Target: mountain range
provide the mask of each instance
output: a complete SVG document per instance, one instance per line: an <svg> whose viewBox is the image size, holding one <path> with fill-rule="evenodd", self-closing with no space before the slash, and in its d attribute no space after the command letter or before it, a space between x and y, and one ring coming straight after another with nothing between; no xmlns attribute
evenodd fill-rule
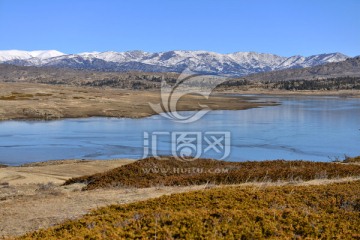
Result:
<svg viewBox="0 0 360 240"><path fill-rule="evenodd" d="M341 53L333 53L313 55L306 57L297 55L289 57L278 56L274 54L250 52L238 52L227 54L223 54L206 51L172 51L153 53L141 51L113 52L87 52L76 54L66 54L55 50L39 51L29 51L8 50L4 51L0 51L0 63L22 66L33 66L80 69L110 72L124 72L131 71L154 72L181 72L185 70L203 74L218 74L236 76L241 76L278 70L311 67L328 63L345 61L349 57Z"/></svg>
<svg viewBox="0 0 360 240"><path fill-rule="evenodd" d="M295 69L287 69L283 70L260 73L256 74L252 74L245 77L247 80L254 81L278 81L301 80L317 80L344 77L360 77L360 56L358 56L353 58L349 58L344 61L338 62L334 62L316 66L312 67L303 68Z"/></svg>

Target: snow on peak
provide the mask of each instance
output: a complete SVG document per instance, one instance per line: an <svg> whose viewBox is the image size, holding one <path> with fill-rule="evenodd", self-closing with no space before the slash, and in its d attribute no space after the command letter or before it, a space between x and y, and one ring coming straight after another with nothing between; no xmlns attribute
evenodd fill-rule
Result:
<svg viewBox="0 0 360 240"><path fill-rule="evenodd" d="M180 72L186 69L196 72L216 74L243 75L260 72L290 68L306 67L313 66L330 62L337 62L346 60L348 57L340 53L319 54L307 57L297 56L285 57L267 53L247 52L238 52L226 54L200 50L195 51L185 50L178 50L152 53L137 50L122 52L107 51L105 52L85 52L77 54L65 54L55 50L41 51L28 51L10 50L6 51L0 51L0 63L3 62L27 66L63 66L64 62L70 67L77 68L75 62L85 62L81 64L86 64L88 69L98 68L92 64L96 58L112 64L106 67L111 68L120 64L122 69L126 68L134 65L128 63L134 63L145 64L157 71L160 69L166 69L170 71ZM129 70L133 69L129 67Z"/></svg>
<svg viewBox="0 0 360 240"><path fill-rule="evenodd" d="M64 53L54 50L47 50L43 51L39 50L41 51L32 51L28 53L30 53L32 57L34 57L42 59L46 59L54 57L56 57L60 56L65 55Z"/></svg>
<svg viewBox="0 0 360 240"><path fill-rule="evenodd" d="M20 60L25 60L33 58L46 59L63 55L65 55L65 54L55 50L45 50L31 51L11 50L3 50L5 51L0 51L0 61Z"/></svg>

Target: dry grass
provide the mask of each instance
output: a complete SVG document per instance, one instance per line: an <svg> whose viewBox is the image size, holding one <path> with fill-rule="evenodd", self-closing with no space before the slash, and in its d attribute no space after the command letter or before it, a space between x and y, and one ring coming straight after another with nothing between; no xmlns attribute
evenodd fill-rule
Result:
<svg viewBox="0 0 360 240"><path fill-rule="evenodd" d="M203 189L221 188L225 185L215 185L211 182L207 182L201 185L181 186L163 186L163 184L156 184L152 180L153 187L149 188L121 187L103 189L103 188L90 191L80 191L80 189L86 185L80 183L63 186L59 184L71 176L78 176L90 171L94 172L103 171L111 166L116 167L116 164L123 164L127 161L95 161L91 162L85 161L72 160L70 161L54 161L31 164L30 166L16 167L9 167L1 170L8 181L7 183L4 178L0 179L0 223L0 235L15 236L39 229L49 227L69 219L79 218L90 211L90 209L106 206L110 204L121 204L139 201L174 193L186 192ZM326 179L322 177L308 181L295 180L287 181L273 181L267 177L251 182L249 178L245 183L233 186L242 187L250 187L258 190L276 186L284 186L289 185L293 186L329 184L337 182L342 182L355 181L360 179L355 177ZM209 165L212 170L215 163L219 164L220 169L224 162L214 161ZM350 164L338 164L330 163L334 166L353 166ZM189 162L188 165L195 165L197 162ZM184 163L176 162L179 167ZM134 168L134 164L130 164L130 169ZM210 163L205 160L204 166ZM140 165L145 164L139 161ZM8 176L12 176L10 180Z"/></svg>
<svg viewBox="0 0 360 240"><path fill-rule="evenodd" d="M68 221L56 227L27 234L19 239L356 239L360 238L360 197L359 193L360 181L317 186L290 186L259 188L255 187L226 187L173 195L131 204L112 206L98 209L78 220Z"/></svg>
<svg viewBox="0 0 360 240"><path fill-rule="evenodd" d="M0 96L0 100L29 100L35 96L33 94L29 94L16 92L11 92L11 94L3 96Z"/></svg>
<svg viewBox="0 0 360 240"><path fill-rule="evenodd" d="M102 174L106 174L112 172L124 174L128 171L129 180L133 183L137 181L143 186L143 178L151 184L151 188L136 188L132 185L124 185L117 183L103 186L107 189L101 188L90 191L80 191L86 184L77 183L63 186L59 185L71 176L79 176L90 171L94 172L104 171L110 167L125 163L121 161L97 161L91 162L74 160L70 161L53 161L33 164L29 166L4 168L0 170L0 174L5 173L0 180L0 235L15 236L31 231L49 227L69 219L80 218L91 210L111 204L125 204L176 193L217 188L221 189L225 185L216 185L211 181L202 179L205 175L200 176L186 172L171 174L159 173L135 176L136 169L141 170L145 166L149 167L160 166L158 161L145 160L147 161L138 161L138 165L129 163L128 168L118 168ZM183 163L169 159L162 161L163 166L169 164L181 168L185 166L201 166L205 169L223 168L238 169L238 173L247 168L254 178L247 177L243 183L233 185L239 191L245 188L257 192L276 187L290 187L301 186L314 187L313 191L317 192L317 185L359 181L359 174L355 176L359 166L354 164L330 163L319 165L315 163L301 162L297 165L292 162L281 161L265 162L261 167L261 162L237 163L231 163L209 160L201 160L202 164L194 161ZM315 169L319 173L314 175L315 178L309 181L291 177L278 181L270 178L271 174L286 172L299 173L309 170L309 168ZM345 170L355 177L340 178L330 174L334 166L345 175ZM175 179L184 181L184 186L164 186L161 179L165 179L171 185ZM80 228L79 236L59 235L59 239L85 238ZM178 221L175 213L174 224L182 224L185 220ZM269 166L277 167L280 171L270 170ZM97 233L89 233L94 238L98 237ZM158 235L158 239L167 238L163 235ZM142 234L146 234L152 229L148 228ZM197 204L197 200L190 197L191 201ZM354 196L358 195L358 191L352 191ZM255 178L261 172L263 177ZM153 238L148 234L143 238ZM113 185L117 188L106 188ZM173 229L177 226L170 226L170 230ZM237 210L229 208L229 212ZM221 192L227 196L227 191ZM347 217L342 214L338 217ZM267 208L260 210L266 212ZM201 218L206 218L199 213ZM316 198L312 204L316 204ZM326 175L323 170L327 169ZM133 233L131 229L127 232ZM224 184L230 181L223 181ZM193 179L201 180L197 182ZM192 183L197 184L187 186ZM186 195L185 199L191 195ZM148 205L144 205L145 210ZM235 229L239 226L231 227ZM205 182L199 185L201 181Z"/></svg>
<svg viewBox="0 0 360 240"><path fill-rule="evenodd" d="M342 162L347 163L360 163L360 156L356 157L346 157L346 159Z"/></svg>
<svg viewBox="0 0 360 240"><path fill-rule="evenodd" d="M106 206L113 204L123 204L146 200L164 195L203 189L205 186L173 187L158 187L142 189L129 188L86 191L80 191L82 185L75 184L70 186L62 186L52 183L2 186L0 183L0 192L3 197L0 196L0 240L4 236L17 236L43 228L51 227L55 224L59 224L69 219L79 218L88 213L93 209Z"/></svg>
<svg viewBox="0 0 360 240"><path fill-rule="evenodd" d="M43 162L26 164L20 167L8 167L0 169L0 183L7 182L12 185L37 184L46 184L49 182L60 184L64 183L69 178L82 176L86 174L93 174L106 171L135 161L134 160L122 159L105 160L98 160L87 161L79 160L66 160Z"/></svg>
<svg viewBox="0 0 360 240"><path fill-rule="evenodd" d="M82 183L88 185L83 189L88 190L111 187L136 187L140 188L156 186L183 186L207 184L236 184L248 182L253 182L299 181L306 181L316 179L330 179L360 175L360 165L299 161L286 161L282 160L272 161L250 162L229 162L206 159L200 159L184 162L178 161L171 157L161 159L149 158L145 159L102 173L70 179L65 182L65 185L76 183Z"/></svg>
<svg viewBox="0 0 360 240"><path fill-rule="evenodd" d="M39 84L21 83L0 83L0 120L19 119L46 119L73 118L98 116L109 117L121 117L138 118L150 116L156 114L149 105L149 102L156 104L161 102L159 91L138 91L106 88L63 86ZM208 100L200 96L194 95L188 95L180 99L178 106L178 111L188 110L190 111L202 109L199 104L207 105L214 110L238 110L247 109L260 106L273 105L275 104L248 102L247 98L237 97L232 98L217 96L211 96Z"/></svg>

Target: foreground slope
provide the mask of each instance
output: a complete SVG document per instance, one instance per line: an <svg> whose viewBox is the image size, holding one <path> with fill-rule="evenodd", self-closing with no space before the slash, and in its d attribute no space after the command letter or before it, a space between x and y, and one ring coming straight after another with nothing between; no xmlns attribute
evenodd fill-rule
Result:
<svg viewBox="0 0 360 240"><path fill-rule="evenodd" d="M78 220L66 222L56 227L28 234L20 239L155 239L273 239L298 239L305 238L318 239L356 239L360 238L360 215L360 198L359 193L360 181L319 186L289 186L260 188L256 187L227 187L180 194L176 194L136 203L124 205L114 205L109 207L101 208Z"/></svg>
<svg viewBox="0 0 360 240"><path fill-rule="evenodd" d="M321 163L285 161L276 161L237 163L225 162L210 160L202 160L183 163L169 159L161 161L150 159L134 162L123 168L117 168L94 176L77 178L77 177L87 173L92 174L123 165L130 161L54 161L30 164L25 166L4 168L0 170L3 176L0 180L0 238L6 236L18 236L26 233L60 224L67 220L80 218L95 208L108 206L110 204L126 204L145 200L170 194L215 188L222 188L228 183L240 183L235 186L252 186L254 190L265 189L272 186L311 186L358 181L360 177L360 165L357 165L357 158L348 158L346 163ZM228 174L216 173L216 170L229 169L237 170ZM205 171L212 170L213 174L201 174L198 169ZM87 184L88 189L98 188L90 191L79 191ZM60 185L71 177L75 177L65 185ZM176 172L166 171L167 168L175 168ZM354 198L359 195L358 191L353 191ZM68 236L64 239L76 239L75 236ZM85 237L80 234L77 238L82 239ZM318 204L316 198L312 204ZM94 185L88 184L93 181ZM232 211L230 205L228 210ZM193 167L196 171L192 172Z"/></svg>

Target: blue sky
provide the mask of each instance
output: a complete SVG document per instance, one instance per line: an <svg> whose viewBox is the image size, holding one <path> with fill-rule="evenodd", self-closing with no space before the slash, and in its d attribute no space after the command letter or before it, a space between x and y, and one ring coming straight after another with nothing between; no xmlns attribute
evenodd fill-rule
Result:
<svg viewBox="0 0 360 240"><path fill-rule="evenodd" d="M350 56L360 55L360 0L305 0L299 1L239 0L235 1L227 0L129 0L125 1L97 0L0 0L0 49L39 50L55 49L67 53L75 53L87 51L117 51L142 50L151 52L173 50L205 50L226 53L241 51L251 51L273 53L284 56L289 56L298 54L307 56L320 53L341 52Z"/></svg>

